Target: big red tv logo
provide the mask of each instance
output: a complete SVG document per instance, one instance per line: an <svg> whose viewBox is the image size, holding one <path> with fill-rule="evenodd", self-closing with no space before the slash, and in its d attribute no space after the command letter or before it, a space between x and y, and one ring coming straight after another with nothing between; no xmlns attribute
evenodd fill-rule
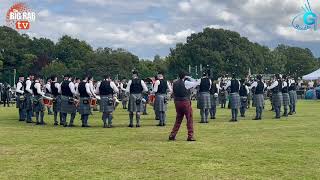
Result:
<svg viewBox="0 0 320 180"><path fill-rule="evenodd" d="M7 26L14 28L15 28L18 30L26 30L30 29L31 25L31 22L34 22L36 18L36 13L31 10L25 3L16 3L9 9L6 15L6 20Z"/></svg>

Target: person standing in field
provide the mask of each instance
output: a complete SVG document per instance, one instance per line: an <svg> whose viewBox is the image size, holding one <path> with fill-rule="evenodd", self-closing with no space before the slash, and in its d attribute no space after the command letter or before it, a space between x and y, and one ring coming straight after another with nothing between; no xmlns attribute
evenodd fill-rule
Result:
<svg viewBox="0 0 320 180"><path fill-rule="evenodd" d="M278 73L277 75L276 73L274 82L266 89L268 89L272 91L272 104L276 114L275 118L278 119L280 119L280 112L282 104L282 99L283 101L282 94L282 84L281 77Z"/></svg>
<svg viewBox="0 0 320 180"><path fill-rule="evenodd" d="M219 92L219 85L217 83L213 83L210 90L210 95L211 101L210 99L211 104L210 113L210 119L216 119L216 112L217 100ZM213 81L213 80L214 79L210 80Z"/></svg>
<svg viewBox="0 0 320 180"><path fill-rule="evenodd" d="M61 96L59 92L60 92L60 84L58 82L57 75L56 77L55 75L51 77L50 92L52 95L54 99L53 102L53 106L54 124L55 126L59 125L58 122L58 115L59 113L60 121L60 125L63 125L60 110L61 112Z"/></svg>
<svg viewBox="0 0 320 180"><path fill-rule="evenodd" d="M170 86L169 82L164 79L164 76L162 72L159 72L157 76L157 79L159 80L156 80L152 92L155 93L156 97L155 96L154 109L155 113L158 113L159 121L158 127L159 126L165 126L166 124L166 115L168 99L167 96L168 91L171 92L172 90L171 86Z"/></svg>
<svg viewBox="0 0 320 180"><path fill-rule="evenodd" d="M256 109L256 115L254 119L252 120L260 120L262 119L262 115L264 106L264 91L266 87L266 85L262 80L262 76L260 75L257 76L257 81L254 81L253 84L251 84L250 88L253 89L253 88L256 89L252 92L254 92L254 102Z"/></svg>
<svg viewBox="0 0 320 180"><path fill-rule="evenodd" d="M236 122L238 121L237 116L238 118L238 113L240 106L240 98L239 94L240 86L240 82L236 79L236 75L234 74L232 74L232 78L230 82L229 80L227 84L225 87L225 89L228 89L230 86L230 106L232 114L232 120L231 118L230 122Z"/></svg>
<svg viewBox="0 0 320 180"><path fill-rule="evenodd" d="M176 120L172 130L169 137L169 141L174 141L181 125L184 116L186 117L187 121L188 136L187 141L197 141L194 139L193 120L193 115L191 103L191 99L190 95L191 95L190 89L194 88L200 85L200 81L198 81L188 78L190 80L187 80L186 73L184 72L180 72L179 75L179 80L173 83L173 94L176 111Z"/></svg>
<svg viewBox="0 0 320 180"><path fill-rule="evenodd" d="M245 114L248 107L248 101L249 89L245 82L245 79L241 79L240 81L240 85L241 84L239 93L240 97L240 111L241 117L245 117Z"/></svg>
<svg viewBox="0 0 320 180"><path fill-rule="evenodd" d="M208 123L209 113L210 107L211 109L211 104L210 91L212 83L211 79L209 79L209 75L206 71L205 73L204 71L203 76L201 79L198 95L197 102L197 107L200 111L201 120L200 123Z"/></svg>
<svg viewBox="0 0 320 180"><path fill-rule="evenodd" d="M289 112L290 100L289 91L289 87L288 80L286 75L283 75L282 90L283 103L284 111L283 115L284 117L288 117Z"/></svg>
<svg viewBox="0 0 320 180"><path fill-rule="evenodd" d="M288 91L289 89L290 103L290 110L289 115L294 115L292 114L296 113L296 108L297 98L297 94L296 90L297 84L296 84L294 79L289 79L288 84L289 82L289 87Z"/></svg>
<svg viewBox="0 0 320 180"><path fill-rule="evenodd" d="M115 99L114 94L116 94L120 91L119 90L115 83L111 80L111 76L110 75L106 75L103 80L99 83L97 84L96 93L100 95L101 98L100 103L100 112L104 113L102 115L103 124L104 122L103 128L112 128L113 113L116 107L115 106Z"/></svg>
<svg viewBox="0 0 320 180"><path fill-rule="evenodd" d="M61 93L61 113L64 125L64 127L74 127L74 121L76 114L77 109L76 108L75 101L74 97L76 96L75 85L71 80L72 79L70 75L65 75L63 82L61 84L61 89L60 87ZM70 122L68 125L67 120L67 115L70 114Z"/></svg>
<svg viewBox="0 0 320 180"><path fill-rule="evenodd" d="M25 103L24 102L25 98L24 93L25 89L24 78L23 76L19 76L19 80L16 87L16 106L19 110L19 121L25 121L26 119Z"/></svg>
<svg viewBox="0 0 320 180"><path fill-rule="evenodd" d="M143 112L143 100L142 93L148 91L148 89L144 81L138 78L138 72L134 70L132 73L132 80L131 80L128 82L126 91L130 93L129 100L128 109L130 122L128 127L133 128L133 121L134 113L136 113L136 127L139 128L140 126L140 122L141 112Z"/></svg>

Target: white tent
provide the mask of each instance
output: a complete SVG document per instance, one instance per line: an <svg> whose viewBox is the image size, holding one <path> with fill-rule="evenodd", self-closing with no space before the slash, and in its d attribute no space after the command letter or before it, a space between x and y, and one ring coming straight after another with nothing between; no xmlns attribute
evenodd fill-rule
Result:
<svg viewBox="0 0 320 180"><path fill-rule="evenodd" d="M317 70L307 75L303 76L303 78L301 79L306 80L316 80L320 79L320 69Z"/></svg>

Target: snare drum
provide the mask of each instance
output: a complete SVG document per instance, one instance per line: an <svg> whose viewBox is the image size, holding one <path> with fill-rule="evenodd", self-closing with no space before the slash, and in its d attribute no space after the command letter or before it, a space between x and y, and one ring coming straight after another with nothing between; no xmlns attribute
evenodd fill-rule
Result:
<svg viewBox="0 0 320 180"><path fill-rule="evenodd" d="M92 107L96 107L97 103L97 99L95 98L91 98L90 101L90 106Z"/></svg>
<svg viewBox="0 0 320 180"><path fill-rule="evenodd" d="M54 100L50 99L43 98L43 102L46 107L52 107L53 105L53 101Z"/></svg>

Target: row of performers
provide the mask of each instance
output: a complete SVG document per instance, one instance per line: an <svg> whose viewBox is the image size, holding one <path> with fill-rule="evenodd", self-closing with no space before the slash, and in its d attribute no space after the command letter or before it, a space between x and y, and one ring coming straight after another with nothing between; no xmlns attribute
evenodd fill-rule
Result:
<svg viewBox="0 0 320 180"><path fill-rule="evenodd" d="M108 74L101 82L100 81L94 91L91 84L92 79L87 77L82 78L81 82L76 85L71 80L71 75L65 75L64 79L61 83L57 82L57 77L53 76L51 80L50 88L47 88L53 98L54 123L58 126L58 114L60 114L60 124L66 126L72 127L77 111L81 114L82 126L89 127L88 122L89 115L91 114L90 100L99 96L100 102L100 110L102 113L102 119L105 127L112 127L113 113L116 107L117 102L115 95L120 91ZM158 79L154 84L152 92L156 94L154 105L155 112L160 121L159 126L165 126L167 106L167 92L173 92L173 96L177 113L176 122L168 139L173 140L180 127L183 117L186 116L188 132L188 140L193 141L193 127L192 110L190 97L191 95L190 90L199 87L197 107L200 111L202 123L208 123L209 112L212 119L215 119L217 97L219 92L220 86L212 83L206 72L201 79L196 80L186 76L186 73L181 72L178 80L174 82L172 88L169 82L164 79L163 73L158 73ZM241 109L241 114L244 115L246 107L247 98L250 88L255 88L254 94L255 98L256 114L255 120L261 120L264 106L264 93L266 89L272 90L272 103L276 113L276 118L280 118L280 109L283 102L286 114L290 105L290 113L295 112L296 95L293 83L286 79L284 80L277 74L273 83L268 88L263 81L261 76L257 76L257 81L253 83L250 87L244 82L236 79L234 74L232 79L225 84L224 89L230 89L230 101L232 112L232 122L238 121L238 110ZM36 121L37 124L44 124L44 99L48 98L42 90L39 77L29 76L25 81L23 77L19 77L16 91L17 95L17 106L19 109L20 120L28 123L32 123L32 115L35 111ZM129 128L134 126L133 120L136 115L136 127L140 127L140 114L143 110L143 92L147 92L148 89L144 81L140 79L137 72L133 71L132 78L126 85L125 91L129 93L129 102L128 106L129 116ZM67 114L71 115L69 123L67 121Z"/></svg>

